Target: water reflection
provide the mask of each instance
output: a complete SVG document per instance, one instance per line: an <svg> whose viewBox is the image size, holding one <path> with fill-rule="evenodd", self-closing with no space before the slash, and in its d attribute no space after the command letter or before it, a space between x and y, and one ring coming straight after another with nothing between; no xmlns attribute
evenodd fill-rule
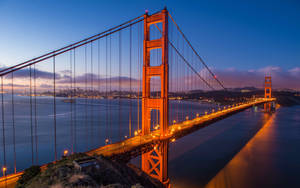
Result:
<svg viewBox="0 0 300 188"><path fill-rule="evenodd" d="M266 113L263 118L268 118L268 120L260 130L245 146L222 170L217 173L217 174L205 187L210 188L241 187L245 188L260 187L300 187L300 182L298 181L298 177L300 166L300 159L299 161L300 154L299 150L300 142L300 130L299 117L300 107L294 107L292 108L282 108L274 114L270 116Z"/></svg>
<svg viewBox="0 0 300 188"><path fill-rule="evenodd" d="M184 137L178 140L174 143L170 144L169 161L169 174L172 185L176 188L187 187L203 187L226 165L261 128L265 121L263 117L263 113L257 112L251 109L249 109L220 121Z"/></svg>
<svg viewBox="0 0 300 188"><path fill-rule="evenodd" d="M255 160L258 154L256 150L263 150L264 153L272 153L272 145L266 142L275 134L269 127L273 124L275 114L270 115L268 114L264 114L264 119L269 119L264 125L257 133L245 146L217 175L204 187L210 188L214 188L219 187L217 188L228 187L258 187L253 183L259 183L259 185L263 185L263 181L265 177L264 168L270 170L273 166L269 165L272 158L265 158L266 163L258 164L256 160ZM255 174L261 177L260 180L262 182L255 182L251 180L251 174ZM257 170L257 165L259 165L259 170ZM267 154L263 156L268 156ZM260 158L262 157L260 154ZM256 146L259 145L259 147Z"/></svg>

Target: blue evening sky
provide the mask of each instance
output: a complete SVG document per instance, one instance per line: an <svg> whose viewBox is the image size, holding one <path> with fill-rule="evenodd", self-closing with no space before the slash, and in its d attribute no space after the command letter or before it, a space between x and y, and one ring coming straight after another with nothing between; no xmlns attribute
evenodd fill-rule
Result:
<svg viewBox="0 0 300 188"><path fill-rule="evenodd" d="M241 70L257 69L269 66L278 66L285 70L300 67L300 1L295 0L245 1L208 1L150 0L109 0L103 1L86 0L0 0L0 64L8 66L21 62L97 33L144 13L147 8L150 14L166 6L186 35L209 66L220 69L233 68Z"/></svg>

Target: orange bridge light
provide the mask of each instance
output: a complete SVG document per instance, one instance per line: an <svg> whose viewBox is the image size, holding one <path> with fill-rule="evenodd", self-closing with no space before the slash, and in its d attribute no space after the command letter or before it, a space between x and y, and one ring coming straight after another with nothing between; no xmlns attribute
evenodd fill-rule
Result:
<svg viewBox="0 0 300 188"><path fill-rule="evenodd" d="M69 152L68 150L64 150L63 154L65 155L63 156L67 156Z"/></svg>
<svg viewBox="0 0 300 188"><path fill-rule="evenodd" d="M2 167L3 174L5 177L5 171L6 173L7 169L4 165L4 167Z"/></svg>

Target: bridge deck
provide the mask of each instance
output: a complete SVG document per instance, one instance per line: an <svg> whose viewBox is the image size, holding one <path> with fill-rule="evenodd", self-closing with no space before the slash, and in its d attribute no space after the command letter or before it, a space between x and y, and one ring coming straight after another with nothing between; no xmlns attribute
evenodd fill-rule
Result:
<svg viewBox="0 0 300 188"><path fill-rule="evenodd" d="M145 136L138 135L120 142L115 143L100 147L96 149L86 152L86 154L91 155L103 155L109 157L116 155L118 155L135 150L140 147L146 145L155 143L161 140L177 138L198 127L201 127L212 123L220 119L222 119L232 114L246 109L254 105L264 104L263 103L275 101L277 99L273 98L268 99L266 98L261 98L251 102L245 103L225 109L209 114L190 120L187 120L183 122L175 124L169 126L169 134L164 137L160 137L159 130L154 131L149 135L143 135ZM5 177L0 177L0 187L14 187L15 183L22 174L22 171L16 174L12 174Z"/></svg>
<svg viewBox="0 0 300 188"><path fill-rule="evenodd" d="M175 124L169 126L169 134L164 137L160 137L159 130L154 131L149 135L143 135L145 136L138 135L120 142L103 146L99 148L86 152L86 154L91 155L103 155L109 157L131 151L143 145L154 143L160 140L169 139L180 137L181 133L188 131L196 127L200 127L208 124L217 120L222 119L233 113L235 113L248 108L254 105L263 104L261 103L271 102L275 100L274 98L268 99L261 98L249 103L244 103L240 105L225 109L190 120Z"/></svg>

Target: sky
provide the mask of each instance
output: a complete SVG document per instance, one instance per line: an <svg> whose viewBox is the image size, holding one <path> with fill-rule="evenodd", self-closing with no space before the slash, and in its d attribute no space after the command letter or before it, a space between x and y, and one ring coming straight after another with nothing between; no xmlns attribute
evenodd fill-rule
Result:
<svg viewBox="0 0 300 188"><path fill-rule="evenodd" d="M189 40L208 65L228 87L253 86L262 86L264 74L271 74L273 78L273 86L279 88L288 88L300 90L299 81L300 75L300 1L294 0L231 1L171 0L112 0L108 1L84 0L0 0L0 65L7 67L24 61L90 36L142 14L147 10L152 13L166 6Z"/></svg>

